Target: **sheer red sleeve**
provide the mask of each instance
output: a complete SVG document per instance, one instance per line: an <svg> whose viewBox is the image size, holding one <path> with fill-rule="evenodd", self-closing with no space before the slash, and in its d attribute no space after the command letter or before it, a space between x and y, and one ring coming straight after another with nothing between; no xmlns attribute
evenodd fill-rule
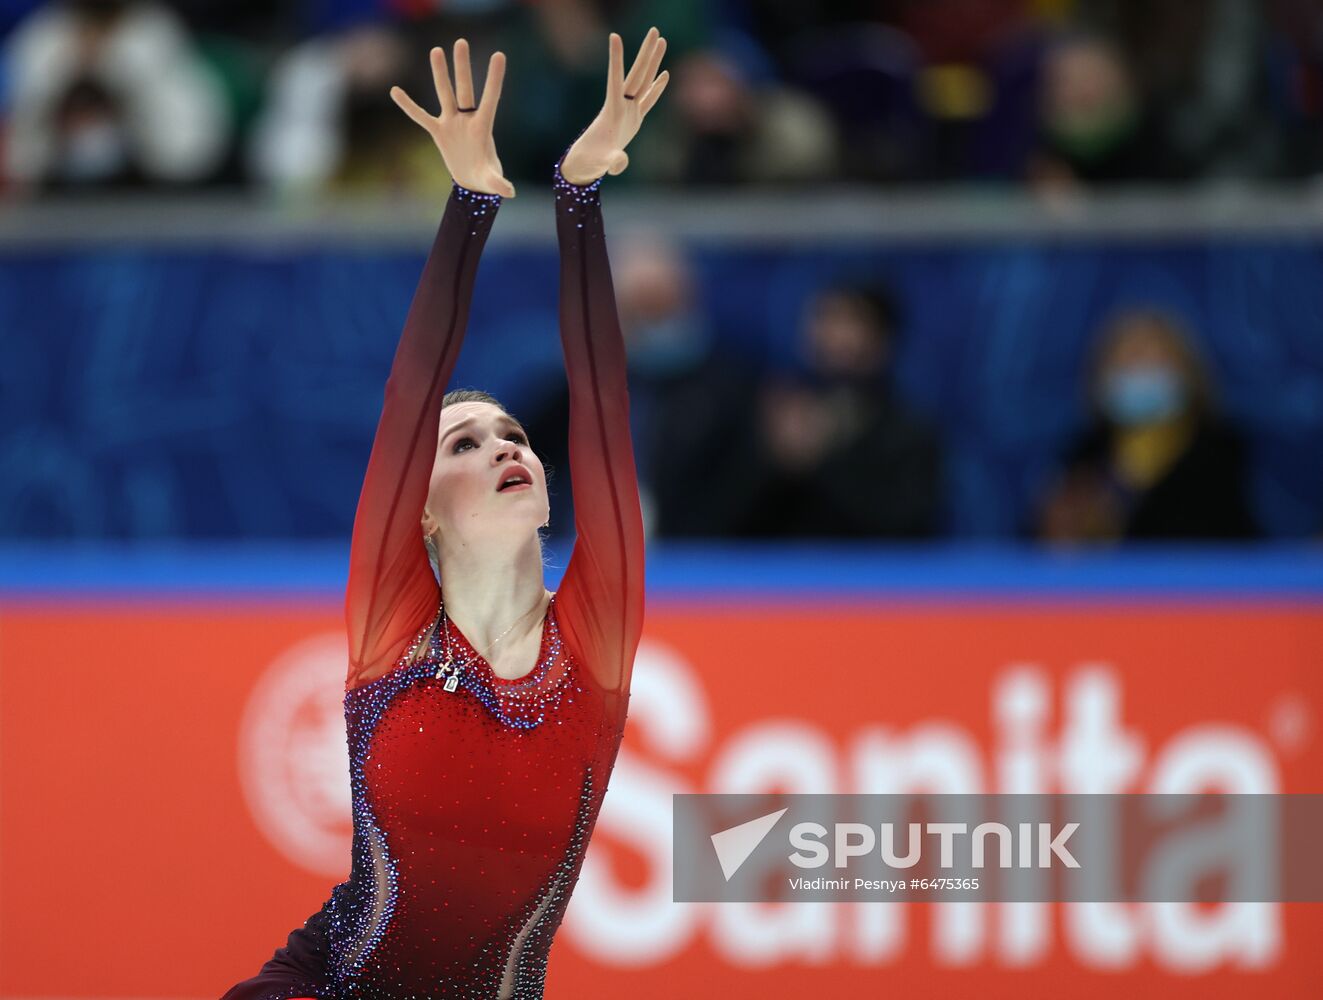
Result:
<svg viewBox="0 0 1323 1000"><path fill-rule="evenodd" d="M570 643L605 689L627 695L644 615L644 534L630 430L625 348L619 324L605 240L600 201L600 180L582 187L564 180L558 163L555 173L555 199L560 260L560 327L570 399L569 450L577 538L557 595L558 620Z"/></svg>
<svg viewBox="0 0 1323 1000"><path fill-rule="evenodd" d="M388 672L435 613L440 594L428 560L420 523L436 452L440 405L459 353L467 321L479 258L501 201L498 195L482 194L454 185L412 302L385 387L384 400L353 525L345 608L349 646L347 690Z"/></svg>

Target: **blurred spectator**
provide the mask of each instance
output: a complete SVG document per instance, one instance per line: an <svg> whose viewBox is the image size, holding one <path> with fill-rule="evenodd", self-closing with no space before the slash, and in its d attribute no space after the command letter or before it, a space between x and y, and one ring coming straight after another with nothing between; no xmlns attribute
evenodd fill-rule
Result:
<svg viewBox="0 0 1323 1000"><path fill-rule="evenodd" d="M1245 461L1239 436L1216 417L1210 380L1187 335L1171 318L1139 309L1119 316L1101 336L1087 380L1092 424L1071 448L1040 512L1039 535L1048 542L1103 542L1124 539L1249 539L1257 534L1245 495Z"/></svg>
<svg viewBox="0 0 1323 1000"><path fill-rule="evenodd" d="M425 107L437 108L430 72L421 78L416 64L427 59L411 52L397 28L386 23L356 25L340 33L302 43L287 53L271 74L268 103L255 125L250 149L252 174L265 184L281 190L310 192L375 190L443 193L451 181L430 137L405 117L387 96L391 85L401 84ZM474 59L474 92L480 95L486 63Z"/></svg>
<svg viewBox="0 0 1323 1000"><path fill-rule="evenodd" d="M765 69L748 46L737 58L734 46L726 50L712 48L695 51L672 62L672 80L660 117L640 139L646 139L638 154L641 171L654 179L693 185L721 185L826 180L832 177L840 163L837 139L831 118L815 100L766 76Z"/></svg>
<svg viewBox="0 0 1323 1000"><path fill-rule="evenodd" d="M1144 104L1120 50L1101 36L1077 33L1059 39L1045 52L1040 95L1040 148L1031 165L1031 179L1040 189L1051 190L1102 182L1173 180L1187 173L1183 164L1178 162L1152 112Z"/></svg>
<svg viewBox="0 0 1323 1000"><path fill-rule="evenodd" d="M842 285L824 290L808 305L802 334L806 369L800 378L778 379L764 387L756 412L760 426L752 439L727 442L728 458L742 503L728 529L729 535L763 537L923 537L935 534L941 515L941 454L935 433L897 398L891 377L900 318L891 292L879 286Z"/></svg>
<svg viewBox="0 0 1323 1000"><path fill-rule="evenodd" d="M7 176L16 190L51 188L86 189L137 183L161 184L204 181L219 167L225 154L230 128L224 98L216 79L205 69L181 21L167 6L147 0L68 0L38 9L15 29L7 44L6 60L9 68L8 127L5 155Z"/></svg>
<svg viewBox="0 0 1323 1000"><path fill-rule="evenodd" d="M1267 25L1263 0L1096 0L1083 0L1081 14L1119 43L1147 110L1156 120L1169 149L1199 177L1271 177L1280 172L1282 149L1280 128L1269 113L1265 68Z"/></svg>
<svg viewBox="0 0 1323 1000"><path fill-rule="evenodd" d="M751 406L757 373L716 350L717 341L697 298L693 268L683 249L660 235L636 233L620 241L612 253L613 279L628 359L631 406L630 418L647 531L664 537L721 535L736 510L747 503L748 487L731 452L752 439L755 427ZM569 415L568 393L562 387L526 425L536 452L552 465L553 478L568 477L567 431ZM553 534L568 536L573 528L573 508L564 500L553 504Z"/></svg>

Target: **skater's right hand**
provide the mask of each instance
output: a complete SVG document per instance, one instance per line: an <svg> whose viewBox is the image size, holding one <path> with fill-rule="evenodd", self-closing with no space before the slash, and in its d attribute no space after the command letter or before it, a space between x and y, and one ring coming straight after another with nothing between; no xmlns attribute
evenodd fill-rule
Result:
<svg viewBox="0 0 1323 1000"><path fill-rule="evenodd" d="M429 115L399 86L391 87L390 96L407 115L431 135L454 182L473 191L513 198L516 189L505 177L494 145L492 126L505 69L505 55L498 50L491 55L480 105L475 105L467 40L460 38L454 44L455 84L452 88L444 51L440 46L431 49L431 65L441 112L438 116Z"/></svg>

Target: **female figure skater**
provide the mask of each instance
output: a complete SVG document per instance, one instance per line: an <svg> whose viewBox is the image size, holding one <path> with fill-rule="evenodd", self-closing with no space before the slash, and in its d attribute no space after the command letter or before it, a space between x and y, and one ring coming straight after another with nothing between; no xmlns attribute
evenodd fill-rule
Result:
<svg viewBox="0 0 1323 1000"><path fill-rule="evenodd" d="M435 140L455 183L394 358L353 529L346 607L350 652L345 698L354 822L351 875L253 978L231 988L223 1000L285 1000L289 998L541 998L550 945L576 881L620 744L644 605L643 533L628 419L625 353L613 296L599 197L601 177L626 168L625 147L666 85L668 73L656 74L666 42L651 29L626 77L620 36L611 33L605 106L556 165L554 182L561 269L560 327L571 397L570 461L576 492L577 541L558 592L545 590L538 529L549 512L544 469L517 422L488 394L468 390L441 397L460 349L478 260L502 198L515 195L494 150L492 124L504 71L503 53L492 54L480 105L474 102L467 42L454 43L454 90L442 48L430 54L442 113L431 117L397 87L391 97ZM429 566L428 549L438 559L440 588Z"/></svg>

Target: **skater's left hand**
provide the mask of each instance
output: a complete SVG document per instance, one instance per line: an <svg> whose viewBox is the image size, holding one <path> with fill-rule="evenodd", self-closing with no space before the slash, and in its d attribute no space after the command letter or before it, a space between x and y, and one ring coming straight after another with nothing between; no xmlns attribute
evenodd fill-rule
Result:
<svg viewBox="0 0 1323 1000"><path fill-rule="evenodd" d="M643 119L659 98L669 79L668 71L656 74L667 43L653 26L645 37L627 78L623 72L623 43L619 34L612 32L609 37L609 63L606 100L601 111L568 151L561 165L561 174L573 184L589 184L606 173L618 175L628 166L628 156L623 150L637 133Z"/></svg>

